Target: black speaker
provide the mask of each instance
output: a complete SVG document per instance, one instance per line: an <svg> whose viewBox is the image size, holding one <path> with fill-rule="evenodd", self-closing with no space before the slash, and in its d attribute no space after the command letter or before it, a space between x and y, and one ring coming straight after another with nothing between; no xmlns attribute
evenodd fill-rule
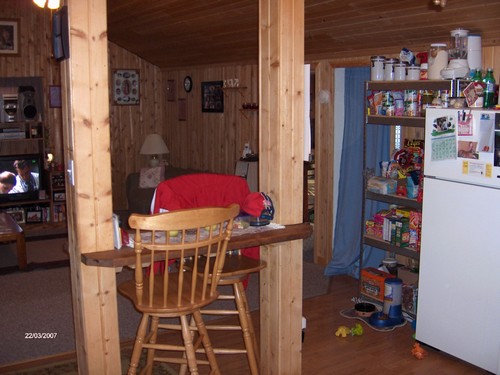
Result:
<svg viewBox="0 0 500 375"><path fill-rule="evenodd" d="M35 96L35 89L31 86L19 86L19 105L20 113L21 117L25 120L33 120L36 116L38 112L36 107Z"/></svg>

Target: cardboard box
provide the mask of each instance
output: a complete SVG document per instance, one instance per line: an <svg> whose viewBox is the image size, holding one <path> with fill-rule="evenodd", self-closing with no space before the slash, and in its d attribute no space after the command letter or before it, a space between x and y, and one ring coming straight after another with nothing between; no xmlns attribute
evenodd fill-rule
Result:
<svg viewBox="0 0 500 375"><path fill-rule="evenodd" d="M367 235L376 237L382 239L383 235L383 228L382 224L377 223L373 220L367 220L365 223L365 232Z"/></svg>
<svg viewBox="0 0 500 375"><path fill-rule="evenodd" d="M403 284L408 285L418 285L418 278L419 276L417 272L413 272L410 268L406 267L401 267L399 268L398 269L398 277L402 280Z"/></svg>
<svg viewBox="0 0 500 375"><path fill-rule="evenodd" d="M403 217L395 221L395 235L391 239L393 244L399 247L408 247L409 245L410 236L409 223L409 218Z"/></svg>
<svg viewBox="0 0 500 375"><path fill-rule="evenodd" d="M416 249L418 252L420 249L420 240L421 226L422 216L421 212L415 211L411 211L410 214L410 219L409 223L410 235L409 246Z"/></svg>
<svg viewBox="0 0 500 375"><path fill-rule="evenodd" d="M361 294L362 294L375 299L383 302L384 298L385 284L385 278L393 278L396 276L389 273L381 271L377 269L372 267L368 267L361 270Z"/></svg>

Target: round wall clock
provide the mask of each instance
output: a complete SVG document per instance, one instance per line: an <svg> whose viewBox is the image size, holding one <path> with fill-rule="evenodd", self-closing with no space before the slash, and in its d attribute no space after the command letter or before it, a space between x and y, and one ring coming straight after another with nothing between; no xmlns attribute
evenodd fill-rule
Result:
<svg viewBox="0 0 500 375"><path fill-rule="evenodd" d="M184 79L184 88L186 92L190 92L192 89L192 80L190 76L186 76Z"/></svg>

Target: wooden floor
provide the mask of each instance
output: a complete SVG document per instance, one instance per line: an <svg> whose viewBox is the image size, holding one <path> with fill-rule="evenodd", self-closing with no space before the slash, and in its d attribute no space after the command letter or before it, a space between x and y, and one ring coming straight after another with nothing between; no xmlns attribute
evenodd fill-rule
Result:
<svg viewBox="0 0 500 375"><path fill-rule="evenodd" d="M335 336L336 329L342 325L353 327L360 320L344 318L339 311L353 307L352 298L357 295L358 281L348 276L334 276L332 280L329 294L304 300L303 307L303 315L308 319L302 351L302 375L309 375L403 375L485 375L490 373L426 346L427 357L422 360L418 360L410 354L414 343L413 332L409 324L389 332L379 332L371 329L363 323L364 334L360 336L341 338ZM245 355L218 355L218 361L222 375L237 375L250 374ZM211 331L210 336L213 346L242 347L241 332L223 332ZM259 322L258 310L253 313L253 322L257 330ZM35 361L39 365L64 359L60 357L45 361ZM208 366L200 366L200 374L209 374ZM160 336L158 341L165 339L172 340L171 333ZM36 363L30 362L29 367L33 367ZM27 367L18 366L17 371Z"/></svg>
<svg viewBox="0 0 500 375"><path fill-rule="evenodd" d="M363 336L342 338L336 337L334 333L340 325L353 326L360 320L344 318L338 311L354 306L350 299L357 295L357 280L347 276L333 276L329 294L304 300L303 314L308 320L302 352L302 374L307 375L337 374L342 375L399 374L426 375L472 375L489 373L463 361L427 347L427 357L420 361L411 355L411 350L414 343L413 332L409 324L390 332L379 332L371 329L363 323L364 332ZM222 374L249 374L245 357L237 355L218 356ZM213 344L230 344L240 342L239 333L219 335L212 331L210 336ZM258 326L258 315L254 313L254 323Z"/></svg>

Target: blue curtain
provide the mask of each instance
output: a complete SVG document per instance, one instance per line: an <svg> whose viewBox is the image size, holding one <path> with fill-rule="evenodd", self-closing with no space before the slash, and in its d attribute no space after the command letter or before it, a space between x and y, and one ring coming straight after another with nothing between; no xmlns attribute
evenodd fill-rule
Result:
<svg viewBox="0 0 500 375"><path fill-rule="evenodd" d="M358 277L361 234L364 229L364 220L361 220L364 173L363 168L363 143L365 115L365 81L370 80L370 68L347 68L345 72L345 119L340 171L339 190L332 259L325 269L325 275L329 276L333 275L346 274ZM379 161L389 160L390 130L388 126L380 126L372 125L367 127L366 162L366 167L374 170L376 174L380 175ZM384 255L384 251L366 247L364 253L363 266L378 266ZM371 217L377 210L387 206L376 202L368 201L365 210L365 218Z"/></svg>

